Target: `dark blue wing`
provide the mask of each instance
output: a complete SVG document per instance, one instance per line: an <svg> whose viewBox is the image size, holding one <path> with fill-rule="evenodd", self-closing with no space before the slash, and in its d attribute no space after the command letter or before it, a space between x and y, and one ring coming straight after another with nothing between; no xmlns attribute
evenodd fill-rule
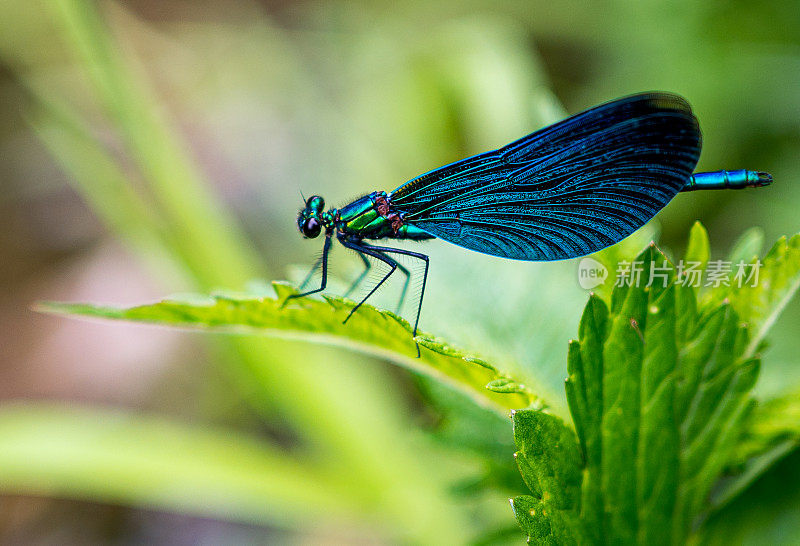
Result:
<svg viewBox="0 0 800 546"><path fill-rule="evenodd" d="M675 95L660 93L646 93L623 98L597 107L531 134L500 149L468 158L424 174L402 185L390 194L392 205L406 215L405 220L436 237L482 253L520 260L556 260L589 254L618 242L646 223L680 191L694 170L700 154L701 136L697 122L685 100Z"/></svg>

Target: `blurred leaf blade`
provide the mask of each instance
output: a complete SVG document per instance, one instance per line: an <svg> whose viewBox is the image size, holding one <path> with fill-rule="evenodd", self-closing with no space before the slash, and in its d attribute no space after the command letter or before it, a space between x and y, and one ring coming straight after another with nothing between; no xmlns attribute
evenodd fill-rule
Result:
<svg viewBox="0 0 800 546"><path fill-rule="evenodd" d="M48 143L77 181L103 220L145 257L153 251L137 243L142 232L150 245L165 244L171 263L177 263L190 287L240 286L262 272L263 265L231 217L215 197L175 133L162 104L151 91L131 57L124 56L101 19L96 4L66 1L47 4L59 37L67 36L66 58L78 60L74 68L88 72L102 108L138 172L130 176L131 163L110 154L85 133L64 130ZM217 364L239 387L230 395L244 397L269 420L279 415L287 428L324 452L326 461L358 461L362 471L341 489L375 487L381 490L382 509L392 533L420 541L439 541L442 536L458 536L467 530L446 501L444 490L410 448L398 447L389 454L375 448L373 443L392 441L393 402L376 401L383 382L349 364L324 370L308 366L298 369L285 344L270 343L265 339L252 336L226 339L215 346ZM61 99L58 88L35 87L40 109L31 118L44 132L59 132L61 120L47 109L54 104L69 113L70 105ZM373 394L368 416L354 415L354 401L350 391L337 387L340 381L367 400ZM106 185L120 182L119 193L103 194ZM450 513L446 521L434 521L424 515ZM423 496L425 502L408 502L411 490ZM314 411L320 399L326 402L326 412ZM364 435L365 422L374 428L369 438ZM124 212L112 210L114 206L128 207ZM116 159L119 169L107 168ZM96 180L97 175L109 175L109 179ZM121 220L128 212L134 221ZM119 176L128 175L127 186ZM103 8L119 9L104 3Z"/></svg>
<svg viewBox="0 0 800 546"><path fill-rule="evenodd" d="M751 227L742 233L734 243L727 259L735 265L741 261L750 261L761 254L765 239L764 230L759 227Z"/></svg>
<svg viewBox="0 0 800 546"><path fill-rule="evenodd" d="M175 240L184 248L184 255L195 275L205 286L224 285L240 285L259 272L259 261L234 220L216 204L207 184L166 122L166 115L140 76L139 78L116 46L96 6L77 0L59 0L52 4L54 19L62 28L68 44L83 62L100 99L121 132L132 155L137 162L159 207L167 219Z"/></svg>
<svg viewBox="0 0 800 546"><path fill-rule="evenodd" d="M714 546L727 546L731 545L756 546L764 544L797 544L800 540L800 486L800 451L794 450L791 454L778 462L738 494L734 496L701 526L693 543Z"/></svg>
<svg viewBox="0 0 800 546"><path fill-rule="evenodd" d="M710 244L707 231L700 221L696 221L690 230L689 239L684 259L687 263L694 262L699 264L699 270L704 271L710 258Z"/></svg>
<svg viewBox="0 0 800 546"><path fill-rule="evenodd" d="M308 298L291 300L282 308L286 297L297 292L289 285L275 282L274 286L279 297L273 298L242 295L216 295L212 297L193 297L124 309L81 304L47 303L39 305L41 310L55 313L132 321L233 333L255 333L292 339L298 339L347 348L382 358L417 372L430 375L463 391L475 401L500 413L533 405L541 407L545 404L522 385L511 380L487 362L461 352L438 340L422 335L417 338L421 347L421 358L416 358L416 348L408 322L392 313L364 305L345 325L341 322L355 303L338 297L326 296L324 301ZM500 383L509 388L494 388Z"/></svg>
<svg viewBox="0 0 800 546"><path fill-rule="evenodd" d="M745 434L737 449L736 462L743 463L752 457L786 440L800 440L800 392L792 391L780 397L761 402L748 417Z"/></svg>
<svg viewBox="0 0 800 546"><path fill-rule="evenodd" d="M745 354L753 355L789 302L800 288L800 233L789 238L781 238L766 255L761 263L757 283L747 284L741 290L737 291L732 299L733 305L741 315L748 317L753 334Z"/></svg>
<svg viewBox="0 0 800 546"><path fill-rule="evenodd" d="M321 517L356 513L364 508L352 498L343 497L337 483L291 454L282 452L260 440L235 431L192 427L164 419L116 411L51 404L19 404L0 405L0 488L4 492L32 493L98 500L255 522L288 525L304 525L310 511Z"/></svg>
<svg viewBox="0 0 800 546"><path fill-rule="evenodd" d="M744 424L744 432L734 451L730 464L732 475L726 478L714 491L712 502L716 510L730 503L784 458L800 447L800 393L795 391L777 398L758 403L748 416Z"/></svg>
<svg viewBox="0 0 800 546"><path fill-rule="evenodd" d="M740 316L747 320L751 334L750 342L744 354L748 356L756 355L765 341L767 335L781 314L800 288L800 233L789 237L781 237L771 248L763 258L754 258L752 252L761 246L761 236L759 230L751 230L742 235L731 254L732 261L718 263L730 267L728 277L718 286L705 292L702 302L709 304L729 301Z"/></svg>
<svg viewBox="0 0 800 546"><path fill-rule="evenodd" d="M161 226L159 218L154 214L150 203L136 192L131 186L127 176L120 167L65 105L52 102L38 86L28 86L38 100L38 108L28 115L28 122L42 142L70 176L75 188L90 205L95 213L114 231L122 236L154 269L163 270L169 265L177 265L177 260L169 258L170 252L180 253L180 246L170 239L167 230Z"/></svg>

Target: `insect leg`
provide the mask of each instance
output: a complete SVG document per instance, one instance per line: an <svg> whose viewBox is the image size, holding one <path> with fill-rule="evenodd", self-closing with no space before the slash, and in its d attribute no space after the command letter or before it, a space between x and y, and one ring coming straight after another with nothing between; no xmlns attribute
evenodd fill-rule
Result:
<svg viewBox="0 0 800 546"><path fill-rule="evenodd" d="M429 257L423 254L402 249L387 247L370 246L371 249L383 253L395 253L409 256L425 261L425 267L420 297L413 331L413 335L416 337L422 304L424 297L429 266Z"/></svg>
<svg viewBox="0 0 800 546"><path fill-rule="evenodd" d="M331 236L327 235L325 240L322 255L320 259L322 266L322 276L320 288L297 294L293 294L287 297L284 304L291 299L303 297L317 293L325 290L327 283L327 276L328 256L331 246Z"/></svg>
<svg viewBox="0 0 800 546"><path fill-rule="evenodd" d="M299 289L302 290L308 285L314 274L321 264L322 262L322 256L316 260L316 261L307 275L299 286Z"/></svg>
<svg viewBox="0 0 800 546"><path fill-rule="evenodd" d="M363 271L351 285L345 293L343 297L349 297L353 291L363 280L368 273L371 268L371 264L364 254L358 251L357 252L358 256L360 257L364 264L365 268Z"/></svg>
<svg viewBox="0 0 800 546"><path fill-rule="evenodd" d="M348 315L342 323L346 323L349 319L358 309L362 304L366 302L397 269L398 265L396 261L380 253L375 251L370 247L351 241L344 239L340 239L343 245L359 252L375 258L389 265L391 269L370 291L357 305L353 307Z"/></svg>
<svg viewBox="0 0 800 546"><path fill-rule="evenodd" d="M396 310L397 314L401 311L407 292L408 287L410 283L411 274L409 270L404 266L398 262L398 269L405 275L405 279Z"/></svg>
<svg viewBox="0 0 800 546"><path fill-rule="evenodd" d="M396 310L396 314L400 312L405 299L410 282L411 273L405 266L397 262L397 266L400 271L405 275L405 279L398 302ZM374 247L362 241L360 244L367 247L374 249ZM351 287L351 291L352 290L355 286ZM360 276L359 281L360 283L361 278Z"/></svg>

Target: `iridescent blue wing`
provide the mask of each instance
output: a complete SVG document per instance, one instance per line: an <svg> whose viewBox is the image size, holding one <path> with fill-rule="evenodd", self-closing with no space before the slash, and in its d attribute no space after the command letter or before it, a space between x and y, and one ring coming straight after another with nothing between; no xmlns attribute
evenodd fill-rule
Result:
<svg viewBox="0 0 800 546"><path fill-rule="evenodd" d="M406 214L405 221L441 239L483 253L520 260L557 260L589 254L618 242L646 223L678 193L692 174L700 154L701 136L697 122L685 100L675 95L660 93L648 93L628 97L604 104L531 134L500 149L468 158L424 174L402 185L390 194L392 206Z"/></svg>

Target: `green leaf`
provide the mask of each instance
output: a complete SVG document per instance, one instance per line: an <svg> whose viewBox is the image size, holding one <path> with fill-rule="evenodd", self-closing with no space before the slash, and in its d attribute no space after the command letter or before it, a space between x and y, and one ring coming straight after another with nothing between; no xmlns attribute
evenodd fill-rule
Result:
<svg viewBox="0 0 800 546"><path fill-rule="evenodd" d="M163 226L195 275L209 285L244 282L260 269L260 261L253 247L247 241L242 230L229 212L218 206L200 169L191 159L186 147L175 134L149 83L140 71L133 69L114 40L97 7L78 0L59 0L45 4L64 39L67 51L80 60L98 100L120 134L132 159L141 171L142 177L152 193L154 205L168 221ZM62 162L69 162L61 155ZM57 96L49 101L56 102Z"/></svg>
<svg viewBox="0 0 800 546"><path fill-rule="evenodd" d="M751 262L760 255L764 244L764 230L759 227L751 227L744 232L737 240L734 244L727 258L733 265L741 261Z"/></svg>
<svg viewBox="0 0 800 546"><path fill-rule="evenodd" d="M739 239L731 253L728 262L730 273L722 285L706 291L702 301L704 305L717 304L726 300L731 302L738 315L747 321L751 335L745 354L749 356L756 355L764 343L767 334L781 313L800 287L800 233L788 239L784 236L778 240L763 259L759 260L753 255L761 245L763 237L758 230L749 230Z"/></svg>
<svg viewBox="0 0 800 546"><path fill-rule="evenodd" d="M744 432L734 451L729 470L730 474L716 489L712 498L712 503L716 510L727 504L762 476L765 472L782 459L800 447L800 393L792 392L781 397L757 404L744 423Z"/></svg>
<svg viewBox="0 0 800 546"><path fill-rule="evenodd" d="M311 512L318 518L335 518L363 511L369 502L366 498L356 503L340 494L340 485L336 476L320 472L311 464L238 431L184 425L161 418L108 410L82 408L51 404L4 404L0 409L0 491L87 499L262 523L305 525Z"/></svg>
<svg viewBox="0 0 800 546"><path fill-rule="evenodd" d="M794 391L779 397L758 404L745 423L746 430L742 440L737 447L736 458L734 462L745 463L753 457L787 441L795 441L800 440L800 392Z"/></svg>
<svg viewBox="0 0 800 546"><path fill-rule="evenodd" d="M662 430L659 438L665 445L658 446L656 457L661 459L662 468L651 467L653 458L648 451L654 447L649 444L654 429L661 429L664 416L672 416L671 399L672 379L670 375L675 366L674 299L671 288L662 289L655 284L651 287L632 286L620 291L625 296L613 295L619 302L618 309L610 318L610 328L603 347L602 418L600 429L602 447L599 483L603 492L605 519L603 527L609 535L624 542L634 542L641 526L646 535L652 517L648 511L669 500L674 491L676 446L677 442L668 425ZM667 259L652 246L637 258L643 265L643 271L649 272L651 267L663 267ZM655 472L660 474L658 489L650 490Z"/></svg>
<svg viewBox="0 0 800 546"><path fill-rule="evenodd" d="M678 479L678 461L680 441L675 413L676 373L678 346L676 331L677 318L675 292L680 289L673 284L660 294L655 291L650 291L644 336L644 354L642 359L640 415L637 461L637 503L640 521L639 541L650 543L658 541L658 529L667 529L671 522L671 509L675 501L674 485ZM661 468L651 462L658 459L662 464Z"/></svg>
<svg viewBox="0 0 800 546"><path fill-rule="evenodd" d="M602 398L603 358L602 360L603 344L606 338L609 312L603 300L592 294L584 310L579 327L579 341L570 342L568 353L568 377L565 386L576 429L579 437L586 467L582 488L582 513L586 529L596 543L603 534L603 516L602 489L599 479L601 475L602 447L601 428L603 411Z"/></svg>
<svg viewBox="0 0 800 546"><path fill-rule="evenodd" d="M800 233L788 239L784 237L777 242L762 260L757 282L746 284L739 290L732 290L729 297L736 311L748 321L752 334L750 342L746 350L746 355L754 355L777 318L800 287Z"/></svg>
<svg viewBox="0 0 800 546"><path fill-rule="evenodd" d="M773 545L792 545L800 543L800 451L795 450L792 454L783 459L712 516L697 532L691 543L712 546L744 545L748 546Z"/></svg>
<svg viewBox="0 0 800 546"><path fill-rule="evenodd" d="M552 508L544 499L526 495L514 497L510 500L513 511L518 523L526 534L528 543L539 545L565 546L585 544L581 537L580 531L582 523L576 514Z"/></svg>
<svg viewBox="0 0 800 546"><path fill-rule="evenodd" d="M516 460L526 484L534 494L556 508L563 510L574 509L579 506L582 463L574 431L568 427L558 418L538 410L523 410L513 412L514 438L518 450L515 455Z"/></svg>
<svg viewBox="0 0 800 546"><path fill-rule="evenodd" d="M707 231L703 225L697 220L690 229L689 240L684 258L686 263L693 262L699 263L699 270L704 271L710 258L710 244Z"/></svg>
<svg viewBox="0 0 800 546"><path fill-rule="evenodd" d="M279 298L258 297L248 294L219 294L207 297L193 296L130 308L105 307L86 304L52 303L41 304L40 309L46 312L121 320L230 333L255 333L289 339L298 339L347 348L382 358L416 372L426 374L461 390L478 403L504 415L510 408L544 407L545 403L519 383L515 382L483 360L461 352L440 340L421 334L416 339L420 347L420 358L416 358L417 350L409 323L395 314L364 305L351 318L345 326L342 322L355 303L335 296L325 296L323 301L309 298L287 300L287 296L298 293L290 285L277 282L273 284Z"/></svg>
<svg viewBox="0 0 800 546"><path fill-rule="evenodd" d="M538 410L522 410L513 413L514 439L518 449L515 456L521 475L534 496L524 495L511 499L511 504L518 522L528 536L529 543L580 544L583 525L579 519L580 491L582 464L580 451L573 431L558 418Z"/></svg>
<svg viewBox="0 0 800 546"><path fill-rule="evenodd" d="M758 373L759 361L744 354L749 342L748 329L728 302L699 305L695 288L683 285L673 266L653 244L632 262L642 265L642 282L614 287L609 308L599 296L590 296L580 323L578 340L569 343L567 393L582 458L576 461L566 453L539 448L540 457L546 457L538 466L527 457L518 460L519 469L534 496L514 498L515 515L531 538L573 537L560 529L564 522L578 521L574 530L590 543L627 544L682 543L711 507L707 499L735 452L752 403L750 393ZM708 247L704 229L697 223L688 257L701 262L708 260ZM536 422L528 424L529 436L564 446L563 435L555 435L555 424L548 421L549 429ZM550 506L544 505L543 476L568 476L559 479L561 495L552 497ZM547 468L582 469L582 474L546 472ZM516 422L514 439L521 445ZM580 482L580 495L575 495L576 481ZM550 416L532 411L543 420Z"/></svg>

